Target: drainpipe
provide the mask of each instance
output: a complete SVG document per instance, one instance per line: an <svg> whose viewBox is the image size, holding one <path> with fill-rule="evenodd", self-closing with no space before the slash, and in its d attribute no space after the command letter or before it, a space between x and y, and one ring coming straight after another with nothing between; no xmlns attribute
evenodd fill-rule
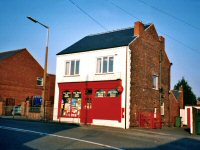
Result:
<svg viewBox="0 0 200 150"><path fill-rule="evenodd" d="M127 72L128 68L127 70L128 64L128 59L127 61L128 57L128 45L126 48L126 65L125 78L125 111L124 109L125 116L124 114L125 120L125 129L127 129L126 124L127 126L126 120L127 122Z"/></svg>
<svg viewBox="0 0 200 150"><path fill-rule="evenodd" d="M162 60L163 60L162 56L163 58L162 54L162 50L160 50L160 68L159 66L160 70L160 85L159 89L160 99L160 108L162 104L162 91L163 93L162 88Z"/></svg>

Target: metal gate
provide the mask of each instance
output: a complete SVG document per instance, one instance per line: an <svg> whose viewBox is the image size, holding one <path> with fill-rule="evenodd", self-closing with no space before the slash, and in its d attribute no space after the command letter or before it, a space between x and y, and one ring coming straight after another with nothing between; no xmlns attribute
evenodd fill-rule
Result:
<svg viewBox="0 0 200 150"><path fill-rule="evenodd" d="M161 114L160 113L146 112L141 112L137 113L139 114L139 127L144 128L150 128L155 129L162 128Z"/></svg>
<svg viewBox="0 0 200 150"><path fill-rule="evenodd" d="M5 109L5 115L10 116L12 115L13 109L15 105L15 99L11 98L6 98Z"/></svg>
<svg viewBox="0 0 200 150"><path fill-rule="evenodd" d="M196 117L195 124L196 130L196 134L200 134L200 110L198 109L196 109L196 110L195 114L196 112L195 117Z"/></svg>

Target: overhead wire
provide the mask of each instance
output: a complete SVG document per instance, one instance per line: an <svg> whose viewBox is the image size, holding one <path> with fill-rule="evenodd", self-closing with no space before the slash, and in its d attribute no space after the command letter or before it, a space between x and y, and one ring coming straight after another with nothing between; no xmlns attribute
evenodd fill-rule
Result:
<svg viewBox="0 0 200 150"><path fill-rule="evenodd" d="M160 32L165 35L176 42L185 47L188 49L189 49L196 52L200 53L200 51L191 47L179 40L178 40L172 36L169 35L163 32ZM109 2L116 7L116 5L118 9L119 9L128 15L134 18L137 18L131 14L131 13L127 11L123 11L126 10L112 1L110 0ZM141 19L137 17L139 21L140 20L141 22Z"/></svg>
<svg viewBox="0 0 200 150"><path fill-rule="evenodd" d="M103 29L106 31L108 31L106 27L104 26L94 18L90 15L88 14L90 13L88 13L76 3L72 0L68 0L68 1L81 11L83 13L87 16L97 24Z"/></svg>
<svg viewBox="0 0 200 150"><path fill-rule="evenodd" d="M176 20L189 26L195 29L200 31L200 28L182 19L167 12L161 9L149 4L149 3L146 2L142 0L136 0L141 3L142 3L147 6L152 8L157 11L170 17Z"/></svg>
<svg viewBox="0 0 200 150"><path fill-rule="evenodd" d="M139 20L141 19L137 17L132 14L121 7L115 3L111 1L109 1L111 4L119 9L130 16L140 21L141 21L143 20Z"/></svg>

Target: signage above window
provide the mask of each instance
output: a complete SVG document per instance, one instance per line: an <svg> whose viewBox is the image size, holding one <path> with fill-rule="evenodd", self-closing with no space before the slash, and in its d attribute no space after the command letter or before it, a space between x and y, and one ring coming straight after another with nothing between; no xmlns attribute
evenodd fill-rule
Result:
<svg viewBox="0 0 200 150"><path fill-rule="evenodd" d="M81 98L81 92L80 91L77 91L73 92L73 98Z"/></svg>
<svg viewBox="0 0 200 150"><path fill-rule="evenodd" d="M106 92L104 90L100 89L101 90L96 91L96 97L106 97Z"/></svg>
<svg viewBox="0 0 200 150"><path fill-rule="evenodd" d="M108 97L116 97L120 94L119 93L116 89L110 89L112 90L108 91Z"/></svg>

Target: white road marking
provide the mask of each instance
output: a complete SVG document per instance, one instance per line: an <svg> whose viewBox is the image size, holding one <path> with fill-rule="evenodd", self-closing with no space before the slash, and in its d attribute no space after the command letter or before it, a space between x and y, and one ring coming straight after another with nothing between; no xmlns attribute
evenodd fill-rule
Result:
<svg viewBox="0 0 200 150"><path fill-rule="evenodd" d="M95 142L85 140L71 137L64 136L53 134L52 134L41 132L30 130L23 129L10 127L2 126L0 126L0 129L15 131L22 132L32 133L42 135L56 137L61 138L68 139L81 142L87 143L100 146L103 147L109 148L117 150L125 150L120 148L119 148L108 145Z"/></svg>

